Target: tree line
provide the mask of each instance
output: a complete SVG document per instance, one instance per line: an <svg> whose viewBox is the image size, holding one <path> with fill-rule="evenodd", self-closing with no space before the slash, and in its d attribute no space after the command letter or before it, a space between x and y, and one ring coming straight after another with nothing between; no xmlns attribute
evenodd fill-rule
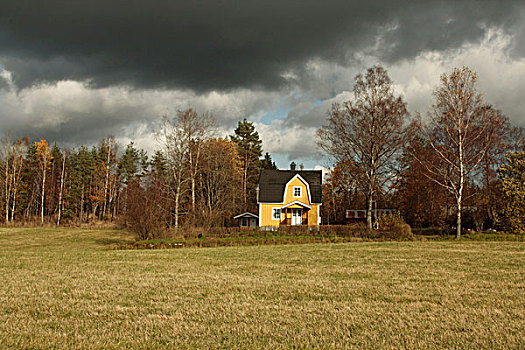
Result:
<svg viewBox="0 0 525 350"><path fill-rule="evenodd" d="M148 237L166 229L183 225L206 226L221 226L230 224L231 216L241 211L256 210L255 190L259 172L261 168L277 169L268 152L263 158L262 142L253 124L245 119L239 122L232 135L226 138L216 137L216 128L213 116L208 113L199 114L191 108L180 112L173 118L164 117L162 129L157 133L161 147L149 158L145 151L137 148L132 141L122 151L113 136L103 139L96 145L91 147L81 146L73 150L61 149L57 144L51 145L44 139L32 142L27 137L15 139L8 135L3 138L0 147L0 200L2 221L7 225L20 223L70 225L100 222L117 222L130 227L144 236Z"/></svg>
<svg viewBox="0 0 525 350"><path fill-rule="evenodd" d="M322 127L318 131L317 144L332 161L332 170L323 185L322 221L327 224L344 224L346 209L366 209L369 230L373 227L372 211L377 208L395 208L412 227L454 228L459 238L463 227L478 229L498 228L521 233L525 232L525 133L524 128L513 126L502 112L486 102L477 87L478 76L467 67L443 75L434 95L429 114L410 116L404 98L395 92L393 83L384 68L376 66L355 77L354 96L349 101L333 104ZM257 212L256 193L257 180L261 169L277 169L269 153L263 155L262 142L253 124L245 119L238 122L237 127L228 138L217 137L217 129L212 113L199 113L191 108L179 112L171 118L165 117L157 134L160 147L151 157L131 143L121 150L114 137L103 138L96 146L66 150L42 140L31 142L27 137L14 139L5 135L0 145L0 213L4 224L79 224L110 221L125 225L147 238L174 227L187 226L223 226L232 224L232 216L244 211Z"/></svg>
<svg viewBox="0 0 525 350"><path fill-rule="evenodd" d="M325 222L344 223L344 209L367 209L367 223L370 230L373 226L372 213L374 208L396 208L412 227L454 227L458 239L464 227L478 229L499 228L521 233L525 233L525 130L521 127L513 126L502 112L486 102L477 87L478 75L466 67L442 75L440 84L433 93L433 103L428 115L409 116L406 102L394 90L392 81L383 67L375 66L355 78L354 98L341 104L335 103L328 112L327 121L318 131L318 145L333 161L335 166L323 189Z"/></svg>

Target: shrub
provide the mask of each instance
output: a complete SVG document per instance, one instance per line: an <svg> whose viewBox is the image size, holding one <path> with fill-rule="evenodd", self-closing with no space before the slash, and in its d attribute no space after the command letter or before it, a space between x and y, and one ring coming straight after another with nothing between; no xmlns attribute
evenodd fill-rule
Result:
<svg viewBox="0 0 525 350"><path fill-rule="evenodd" d="M378 227L378 232L382 237L392 239L413 239L413 235L412 231L410 227L403 219L399 214L381 215L377 220Z"/></svg>
<svg viewBox="0 0 525 350"><path fill-rule="evenodd" d="M126 221L126 225L129 229L137 234L139 239L151 239L167 237L167 223L169 213L165 210L162 202L159 202L158 195L152 188L152 186L145 188L141 185L139 181L134 181L128 185L127 198L128 203L125 215Z"/></svg>

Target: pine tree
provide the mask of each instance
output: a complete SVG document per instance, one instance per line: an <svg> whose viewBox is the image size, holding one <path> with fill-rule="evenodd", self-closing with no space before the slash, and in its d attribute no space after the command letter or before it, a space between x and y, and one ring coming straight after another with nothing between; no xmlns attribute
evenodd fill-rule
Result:
<svg viewBox="0 0 525 350"><path fill-rule="evenodd" d="M85 146L81 146L77 151L71 154L70 159L70 173L69 190L65 199L69 204L68 209L76 212L80 222L81 223L85 221L85 214L89 208L91 191L92 179L95 166L95 161L93 153L88 150Z"/></svg>
<svg viewBox="0 0 525 350"><path fill-rule="evenodd" d="M271 155L267 152L266 152L264 157L265 158L261 160L261 169L277 170L277 167L274 161L272 161Z"/></svg>
<svg viewBox="0 0 525 350"><path fill-rule="evenodd" d="M262 154L262 141L261 141L253 123L244 119L243 121L239 121L234 135L229 136L231 140L236 143L239 156L241 160L242 178L242 194L244 209L245 210L255 209L256 199L254 195L258 176L260 169L260 158Z"/></svg>
<svg viewBox="0 0 525 350"><path fill-rule="evenodd" d="M122 156L118 166L120 175L125 186L124 203L124 212L126 213L128 209L128 195L130 184L134 182L136 179L145 174L148 166L147 155L145 151L136 149L133 142L130 142L127 146Z"/></svg>
<svg viewBox="0 0 525 350"><path fill-rule="evenodd" d="M151 160L150 164L152 172L154 172L156 177L162 178L166 176L168 172L168 163L166 158L164 154L159 150L157 150L152 157Z"/></svg>
<svg viewBox="0 0 525 350"><path fill-rule="evenodd" d="M142 174L146 171L148 164L147 159L147 155L145 151L136 149L133 142L130 142L127 146L123 154L119 163L119 171L123 178L124 183L126 184L133 180L136 177Z"/></svg>

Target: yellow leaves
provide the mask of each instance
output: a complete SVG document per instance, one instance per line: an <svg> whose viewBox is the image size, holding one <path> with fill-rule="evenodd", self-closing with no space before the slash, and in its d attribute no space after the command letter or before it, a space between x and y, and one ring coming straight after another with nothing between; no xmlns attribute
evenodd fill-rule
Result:
<svg viewBox="0 0 525 350"><path fill-rule="evenodd" d="M53 158L51 154L51 150L48 143L45 139L41 140L35 143L37 158L41 164L47 168Z"/></svg>

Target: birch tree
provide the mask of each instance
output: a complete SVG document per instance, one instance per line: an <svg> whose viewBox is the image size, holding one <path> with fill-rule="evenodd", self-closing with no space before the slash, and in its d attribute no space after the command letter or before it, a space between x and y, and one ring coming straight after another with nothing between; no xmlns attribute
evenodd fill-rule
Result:
<svg viewBox="0 0 525 350"><path fill-rule="evenodd" d="M174 199L174 226L178 228L182 198L189 192L191 209L194 210L196 202L196 189L199 166L201 161L203 144L214 132L214 127L215 123L212 115L207 113L199 114L191 108L190 109L178 112L176 117L172 119L164 117L164 122L161 134L161 141L164 147L171 177L172 183L171 189Z"/></svg>
<svg viewBox="0 0 525 350"><path fill-rule="evenodd" d="M177 119L178 125L181 129L182 135L186 140L188 166L190 182L191 202L191 208L194 212L196 201L196 191L197 177L202 156L203 143L208 140L213 135L215 126L215 121L213 116L206 112L200 115L194 110L191 108L184 111L179 111Z"/></svg>
<svg viewBox="0 0 525 350"><path fill-rule="evenodd" d="M491 106L487 105L476 87L478 75L465 66L461 69L455 68L449 75L441 75L441 84L434 93L434 101L428 123L421 124L422 132L438 159L437 161L429 162L419 158L417 154L413 155L424 164L427 176L454 196L456 204L456 238L461 238L462 214L465 186L468 180L473 177L491 144L497 129L502 125L503 121L499 112Z"/></svg>
<svg viewBox="0 0 525 350"><path fill-rule="evenodd" d="M1 149L1 155L3 159L3 167L2 171L3 179L3 187L2 185L3 193L5 222L6 226L9 222L9 213L11 193L11 175L10 171L11 167L11 160L13 151L12 148L12 142L10 136L6 135L2 140Z"/></svg>
<svg viewBox="0 0 525 350"><path fill-rule="evenodd" d="M47 171L51 161L52 157L50 149L48 143L44 138L40 141L35 143L37 156L39 167L41 179L41 207L40 205L41 213L41 224L44 225L44 215L45 199L46 179Z"/></svg>
<svg viewBox="0 0 525 350"><path fill-rule="evenodd" d="M383 184L390 167L396 154L403 142L405 120L408 116L406 104L402 98L394 94L392 81L384 68L377 66L368 69L364 76L360 74L355 77L354 98L341 104L335 103L328 113L327 123L318 130L318 146L338 163L352 164L355 169L355 179L366 194L367 208L367 226L372 230L372 213L374 197Z"/></svg>
<svg viewBox="0 0 525 350"><path fill-rule="evenodd" d="M4 199L5 223L13 222L16 210L18 192L20 185L24 163L24 155L26 151L27 144L29 143L29 138L25 137L20 139L13 140L10 135L6 135L2 140L0 148L0 158L4 158L2 173L3 177L2 181L4 194L3 199Z"/></svg>
<svg viewBox="0 0 525 350"><path fill-rule="evenodd" d="M106 219L106 214L107 208L111 203L111 196L110 183L111 177L116 171L117 162L116 161L116 155L117 147L116 142L114 136L111 136L106 139L102 141L100 147L104 147L105 159L104 164L105 168L104 185L104 193L103 208L101 212L101 219Z"/></svg>

